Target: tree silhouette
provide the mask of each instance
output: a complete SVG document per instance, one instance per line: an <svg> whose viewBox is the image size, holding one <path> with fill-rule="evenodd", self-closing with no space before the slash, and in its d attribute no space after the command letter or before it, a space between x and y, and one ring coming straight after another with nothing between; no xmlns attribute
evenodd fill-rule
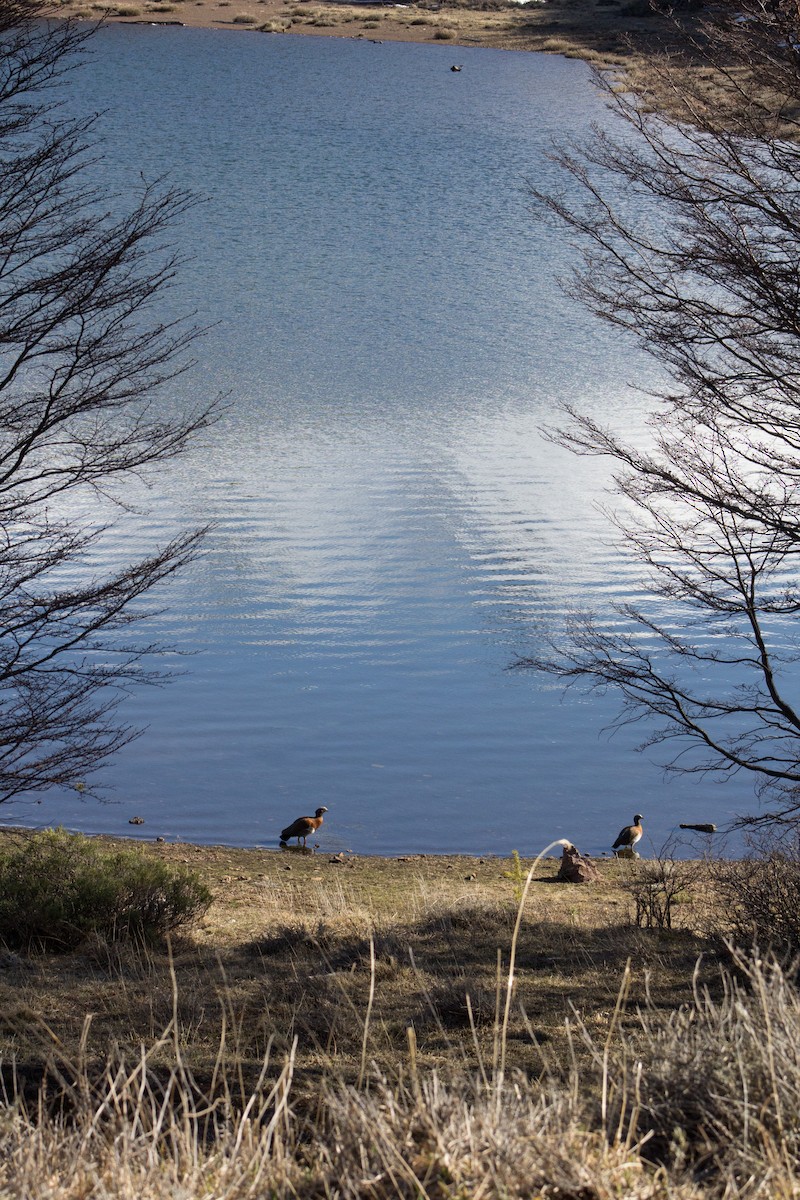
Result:
<svg viewBox="0 0 800 1200"><path fill-rule="evenodd" d="M615 614L579 613L549 654L524 661L570 681L619 692L621 722L645 722L645 744L666 747L666 762L673 770L751 775L767 808L744 816L742 821L796 820L800 814L800 680L798 653L800 522L800 54L798 7L794 0L776 0L719 11L687 37L686 54L664 53L622 90L608 75L596 77L620 123L617 133L596 129L589 141L560 148L554 156L584 197L576 204L563 195L534 193L542 206L576 237L584 257L570 288L594 313L631 335L663 366L669 382L654 401L650 437L637 444L577 411L552 437L579 454L607 456L613 463L619 504L614 516L628 546L643 564L652 603L622 605Z"/></svg>
<svg viewBox="0 0 800 1200"><path fill-rule="evenodd" d="M155 304L173 280L178 263L164 239L168 225L187 211L192 199L157 182L142 183L140 193L121 215L92 183L96 118L73 119L61 112L57 90L80 63L90 30L50 19L43 4L3 0L0 4L0 801L32 789L83 783L84 776L133 736L116 710L130 685L160 677L148 658L158 647L130 640L131 626L145 614L141 600L196 553L202 531L191 531L124 567L98 571L109 527L98 522L88 501L102 496L105 510L114 485L183 450L191 436L213 418L213 405L178 415L166 399L165 387L190 364L187 351L196 333L187 323L159 321Z"/></svg>

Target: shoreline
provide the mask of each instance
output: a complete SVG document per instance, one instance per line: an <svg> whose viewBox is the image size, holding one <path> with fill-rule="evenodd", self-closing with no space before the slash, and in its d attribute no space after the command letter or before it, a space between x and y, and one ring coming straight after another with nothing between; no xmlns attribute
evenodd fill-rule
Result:
<svg viewBox="0 0 800 1200"><path fill-rule="evenodd" d="M0 825L0 850L5 839L22 839L61 828L65 833L118 848L138 847L174 863L195 864L202 869L238 866L242 869L258 870L271 863L284 870L292 870L295 866L313 873L329 865L351 869L359 866L366 870L391 871L397 867L417 867L425 871L462 869L472 871L483 867L490 875L493 868L503 867L503 877L508 866L514 864L515 856L528 865L539 857L544 872L562 859L561 843L554 842L537 845L510 845L506 851L409 851L394 853L375 853L346 848L340 845L311 847L271 844L236 845L217 842L204 843L156 835L144 836L122 833L87 832L56 825L30 826ZM576 846L583 857L602 869L622 861L609 848L595 854ZM648 861L659 856L643 853L640 861Z"/></svg>
<svg viewBox="0 0 800 1200"><path fill-rule="evenodd" d="M505 853L494 851L477 852L457 851L409 851L394 853L375 853L348 848L344 850L340 845L312 847L259 843L240 845L217 842L199 842L154 834L137 836L133 833L88 832L59 825L28 826L7 824L0 826L0 846L5 838L25 838L60 828L66 833L112 846L137 847L163 854L165 858L173 859L187 853L206 859L212 864L215 860L268 856L277 860L284 857L289 865L297 861L308 865L334 863L347 866L360 862L392 864L421 862L430 864L455 863L489 865L507 862L513 855L514 847ZM522 857L532 860L541 852L542 847L523 850L517 847ZM597 862L614 861L613 854L590 856ZM544 856L543 860L561 857L560 848Z"/></svg>

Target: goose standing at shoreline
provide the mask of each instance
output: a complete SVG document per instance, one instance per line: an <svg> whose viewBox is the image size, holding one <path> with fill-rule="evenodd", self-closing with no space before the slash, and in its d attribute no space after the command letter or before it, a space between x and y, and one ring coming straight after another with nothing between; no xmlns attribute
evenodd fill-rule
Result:
<svg viewBox="0 0 800 1200"><path fill-rule="evenodd" d="M633 824L622 829L612 847L614 851L627 849L632 851L643 835L642 823L643 818L642 814L635 814L633 820Z"/></svg>
<svg viewBox="0 0 800 1200"><path fill-rule="evenodd" d="M297 837L299 846L301 839L304 848L306 844L306 838L317 831L323 822L324 814L328 811L327 807L322 806L317 808L314 817L306 816L299 817L283 830L280 835L280 845L285 846L290 838Z"/></svg>

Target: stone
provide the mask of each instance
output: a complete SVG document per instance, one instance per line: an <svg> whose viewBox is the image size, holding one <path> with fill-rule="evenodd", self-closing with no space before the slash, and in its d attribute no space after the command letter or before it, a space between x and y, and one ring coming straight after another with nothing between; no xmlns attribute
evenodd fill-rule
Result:
<svg viewBox="0 0 800 1200"><path fill-rule="evenodd" d="M569 845L563 849L558 873L556 877L558 881L573 883L587 883L599 881L600 876L597 868L591 860L583 855L575 846Z"/></svg>

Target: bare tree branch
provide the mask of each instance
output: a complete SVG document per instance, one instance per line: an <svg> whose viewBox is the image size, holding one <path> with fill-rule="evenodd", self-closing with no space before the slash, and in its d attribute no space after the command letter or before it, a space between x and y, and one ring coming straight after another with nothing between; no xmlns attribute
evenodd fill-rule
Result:
<svg viewBox="0 0 800 1200"><path fill-rule="evenodd" d="M569 682L620 693L620 722L645 722L647 743L672 746L667 765L675 771L752 774L760 794L777 803L769 818L800 819L800 697L797 563L800 552L800 14L796 0L759 0L718 13L700 28L691 47L693 63L701 53L707 70L697 70L673 52L655 63L650 79L619 90L614 79L597 78L620 122L618 135L597 128L589 141L560 147L552 155L570 182L558 195L531 189L543 211L573 235L583 258L567 289L604 320L632 335L664 368L671 385L656 396L647 445L636 445L583 414L568 409L568 423L548 436L579 454L605 456L615 465L614 486L625 505L611 517L645 570L652 606L622 606L606 618L580 613L548 654L521 663L551 672Z"/></svg>
<svg viewBox="0 0 800 1200"><path fill-rule="evenodd" d="M216 415L212 404L179 414L167 400L167 386L191 365L190 349L197 331L185 321L164 322L158 305L181 264L168 243L169 229L194 203L190 197L157 181L143 182L133 205L120 212L91 183L96 120L66 118L51 93L80 62L90 31L61 20L48 20L49 10L35 0L0 0L0 801L31 789L75 785L136 733L119 720L119 706L130 687L166 677L151 663L161 646L128 638L133 627L146 615L145 598L195 556L203 531L191 531L112 573L91 573L86 563L99 560L108 527L74 514L88 509L81 501L181 452Z"/></svg>

